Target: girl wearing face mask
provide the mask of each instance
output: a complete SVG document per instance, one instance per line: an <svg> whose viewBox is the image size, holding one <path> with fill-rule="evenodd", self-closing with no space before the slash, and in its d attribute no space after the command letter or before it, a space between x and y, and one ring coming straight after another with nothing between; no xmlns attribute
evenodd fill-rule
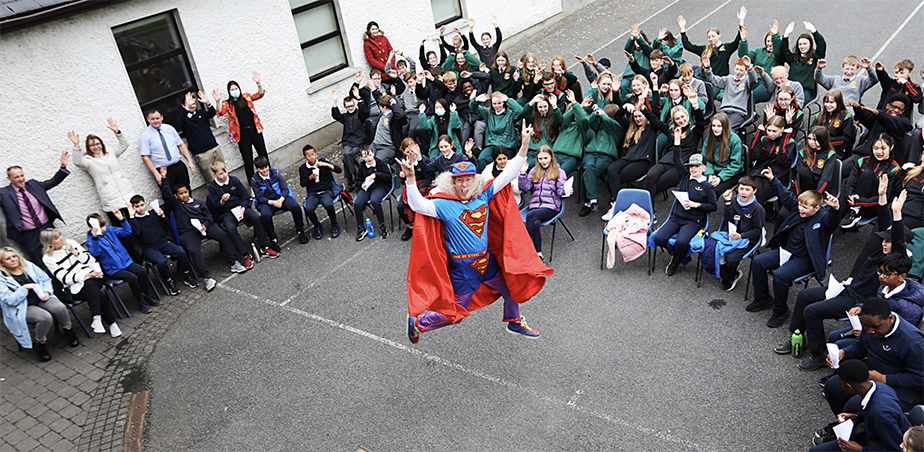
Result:
<svg viewBox="0 0 924 452"><path fill-rule="evenodd" d="M707 30L706 36L708 43L707 45L701 45L693 44L686 35L686 21L683 16L679 16L677 21L681 31L681 39L684 49L695 54L698 58L701 56L709 60L715 75L720 76L725 76L729 74L729 62L731 57L738 49L741 37L739 33L735 33L734 40L730 43L723 43L721 37L721 32L716 28L711 28ZM746 8L742 6L737 14L739 25L739 30L744 27L744 22L747 12Z"/></svg>
<svg viewBox="0 0 924 452"><path fill-rule="evenodd" d="M631 114L630 119L620 118L620 121L626 132L621 144L623 149L622 157L610 164L607 170L607 186L609 190L611 206L607 213L603 215L602 220L609 221L614 214L615 200L623 182L629 182L634 181L645 175L657 161L656 146L657 136L659 131L648 122L653 118L657 118L660 112L653 113L640 102ZM651 105L660 105L660 96L655 91Z"/></svg>
<svg viewBox="0 0 924 452"><path fill-rule="evenodd" d="M494 59L494 65L489 71L491 79L491 85L494 90L502 93L511 98L516 98L520 89L519 78L519 74L511 64L505 51L498 51Z"/></svg>
<svg viewBox="0 0 924 452"><path fill-rule="evenodd" d="M804 21L803 25L809 33L802 33L790 51L789 44L789 36L793 30L796 23L792 22L786 27L782 37L779 33L779 24L775 19L771 26L773 48L777 50L775 56L778 65L789 64L789 79L800 83L804 89L805 97L807 103L816 97L816 83L814 77L818 59L825 59L826 43L823 37L810 22Z"/></svg>
<svg viewBox="0 0 924 452"><path fill-rule="evenodd" d="M675 186L680 182L682 174L677 171L673 155L678 149L681 153L680 161L689 163L691 154L699 154L697 147L702 139L706 125L695 91L688 87L687 92L690 97L690 103L694 105L692 121L690 115L684 107L680 105L674 106L670 112L672 119L671 123L666 123L655 117L649 117L652 126L661 132L662 136L673 136L675 131L680 130L680 141L666 152L660 159L658 163L651 167L647 173L644 182L644 187L649 193L654 207L655 195L659 192Z"/></svg>
<svg viewBox="0 0 924 452"><path fill-rule="evenodd" d="M876 216L876 207L878 203L878 179L881 174L886 174L889 178L889 199L891 200L894 194L894 185L904 179L904 172L899 164L891 158L894 145L894 140L888 134L883 133L874 138L871 155L867 157L861 157L856 162L857 167L850 173L844 188L847 202L853 208L847 214L841 224L842 228L849 228L854 226L860 218Z"/></svg>
<svg viewBox="0 0 924 452"><path fill-rule="evenodd" d="M722 193L738 184L738 181L744 173L745 168L742 144L738 135L731 130L729 118L725 113L718 112L714 115L710 123L710 127L702 148L707 167L705 174L711 185L716 186L715 193Z"/></svg>
<svg viewBox="0 0 924 452"><path fill-rule="evenodd" d="M924 154L920 154L920 160L913 167L909 168L902 181L903 188L907 191L907 197L904 205L902 209L902 213L905 225L912 229L924 227Z"/></svg>
<svg viewBox="0 0 924 452"><path fill-rule="evenodd" d="M742 27L740 31L741 40L738 47L738 57L748 56L755 67L760 67L764 72L769 74L774 66L776 66L776 59L773 52L772 33L768 32L763 39L764 47L759 47L748 51L748 34L746 28ZM765 102L770 99L770 95L762 84L758 84L753 91L754 100L755 104Z"/></svg>
<svg viewBox="0 0 924 452"><path fill-rule="evenodd" d="M545 96L539 94L534 97L523 111L522 118L528 123L532 123L534 132L528 147L527 162L530 167L535 165L536 154L538 149L543 146L553 146L558 136L562 126L563 118L561 111L558 107L556 102L549 102Z"/></svg>
<svg viewBox="0 0 924 452"><path fill-rule="evenodd" d="M799 106L792 88L788 86L779 87L775 104L768 104L765 110L765 117L768 119L773 116L782 116L786 122L786 127L795 130L801 129L803 118L803 113Z"/></svg>
<svg viewBox="0 0 924 452"><path fill-rule="evenodd" d="M545 146L539 149L537 156L537 165L527 173L527 168L523 167L520 172L518 185L522 192L531 191L526 220L526 227L537 253L542 259L542 241L540 229L540 224L553 218L562 209L562 199L565 195L565 184L567 177L564 170L559 167L551 148Z"/></svg>
<svg viewBox="0 0 924 452"><path fill-rule="evenodd" d="M388 80L389 78L385 71L385 67L393 49L391 44L375 21L370 21L367 25L367 29L363 34L363 47L365 56L367 61L372 67L381 71L383 80ZM422 58L420 62L427 61Z"/></svg>
<svg viewBox="0 0 924 452"><path fill-rule="evenodd" d="M72 155L77 166L89 173L94 182L103 210L109 214L110 223L117 225L121 224L111 212L122 209L124 217L128 216L129 201L136 192L131 183L123 173L118 158L129 147L129 143L120 130L117 123L114 119L108 118L108 127L115 135L119 144L118 148L110 153L100 137L90 134L85 139L86 152L80 150L79 137L74 131L67 132L68 139L73 143L73 150Z"/></svg>
<svg viewBox="0 0 924 452"><path fill-rule="evenodd" d="M434 104L434 115L428 119L426 115L426 104L420 104L418 118L419 130L428 132L430 137L429 158L434 159L439 153L438 140L440 136L449 135L453 140L455 146L459 148L458 138L462 125L454 104L450 103L445 99L438 99Z"/></svg>
<svg viewBox="0 0 924 452"><path fill-rule="evenodd" d="M847 156L852 150L855 141L857 129L854 123L854 117L845 106L842 94L839 89L835 88L826 92L823 99L823 107L816 118L815 124L826 128L830 138L830 143L840 159Z"/></svg>
<svg viewBox="0 0 924 452"><path fill-rule="evenodd" d="M216 105L222 105L216 112L218 116L228 115L229 136L231 141L237 143L241 154L248 183L252 179L254 171L253 164L253 153L254 147L259 156L268 157L263 134L263 127L252 102L261 98L266 93L261 84L260 74L254 70L252 77L256 84L258 89L256 94L243 93L240 86L236 81L228 81L227 88L229 96L228 100L220 101L220 92L216 89L212 92Z"/></svg>
<svg viewBox="0 0 924 452"><path fill-rule="evenodd" d="M806 148L800 151L796 166L795 193L798 195L807 190L815 190L823 193L830 188L835 176L834 171L835 166L836 154L830 144L828 132L823 126L813 126L806 138Z"/></svg>
<svg viewBox="0 0 924 452"><path fill-rule="evenodd" d="M758 129L755 139L749 152L749 159L751 163L751 176L758 180L758 186L757 194L758 202L766 208L766 201L776 195L770 180L760 174L765 169L769 167L785 186L788 182L791 166L797 151L797 145L792 133L791 129L787 129L784 118L780 116L773 116L767 122L766 126Z"/></svg>

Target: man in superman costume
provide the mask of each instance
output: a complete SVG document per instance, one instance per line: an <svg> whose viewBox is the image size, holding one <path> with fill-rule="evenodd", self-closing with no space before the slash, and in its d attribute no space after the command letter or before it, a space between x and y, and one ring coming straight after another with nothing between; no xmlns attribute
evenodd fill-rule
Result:
<svg viewBox="0 0 924 452"><path fill-rule="evenodd" d="M532 338L539 337L539 332L528 327L523 316L519 314L519 305L538 293L553 270L544 265L535 253L508 185L515 179L525 160L532 132L532 127L524 127L521 148L498 177L486 182L471 162L456 163L450 171L442 174L435 180L440 192L425 199L417 190L408 190L408 205L417 213L407 281L409 311L408 336L412 343L417 343L421 333L460 322L474 310L490 305L500 297L504 299L503 319L509 332ZM400 160L409 186L415 183L413 169Z"/></svg>

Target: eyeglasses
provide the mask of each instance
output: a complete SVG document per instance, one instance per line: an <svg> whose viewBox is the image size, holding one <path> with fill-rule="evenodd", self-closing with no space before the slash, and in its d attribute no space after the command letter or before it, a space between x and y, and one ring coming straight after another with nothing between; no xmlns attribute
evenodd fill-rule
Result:
<svg viewBox="0 0 924 452"><path fill-rule="evenodd" d="M877 270L877 275L889 277L898 275L898 272L886 272L881 269Z"/></svg>

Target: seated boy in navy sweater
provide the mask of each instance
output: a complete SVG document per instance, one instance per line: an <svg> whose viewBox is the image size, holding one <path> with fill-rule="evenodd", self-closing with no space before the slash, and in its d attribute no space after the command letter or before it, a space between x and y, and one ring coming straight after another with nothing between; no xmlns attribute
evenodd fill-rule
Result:
<svg viewBox="0 0 924 452"><path fill-rule="evenodd" d="M319 204L324 207L331 222L331 238L338 238L341 232L333 204L334 198L343 190L343 186L336 182L332 173L341 173L342 169L325 159L317 157L317 151L310 144L303 146L304 165L299 166L300 185L306 188L306 199L304 207L306 217L313 223L313 237L317 240L322 239L324 235L322 226L315 211Z"/></svg>
<svg viewBox="0 0 924 452"><path fill-rule="evenodd" d="M706 167L702 154L693 154L686 165L682 162L680 145L683 131L679 128L674 128L674 164L680 177L679 187L678 191L687 193L689 199L681 203L675 199L669 220L655 232L653 240L655 244L672 252L673 256L665 271L668 276L672 276L686 257L690 247L690 241L700 230L706 227L707 216L717 208L717 201L713 186L709 183L704 174ZM676 243L672 247L668 240L676 234Z"/></svg>
<svg viewBox="0 0 924 452"><path fill-rule="evenodd" d="M742 276L742 272L738 270L740 262L746 253L762 240L764 232L765 212L763 206L758 203L755 196L758 184L752 176L743 176L739 181L737 187L738 195L733 197L732 190L728 190L722 195L725 202L724 217L724 224L735 224L735 233L729 233L729 240L748 239L748 247L733 250L724 256L725 261L720 267L720 275L722 279L722 288L726 291L734 290L735 286ZM723 229L729 228L723 225Z"/></svg>
<svg viewBox="0 0 924 452"><path fill-rule="evenodd" d="M184 275L184 282L190 287L195 288L198 284L195 277L190 272L187 254L181 246L169 241L164 229L165 223L164 212L160 209L148 211L144 198L140 195L134 195L130 200L132 210L136 213L129 220L135 240L141 248L144 259L153 264L160 273L167 287L167 292L172 296L177 296L179 292L172 278L167 263L169 259L176 259L178 271Z"/></svg>
<svg viewBox="0 0 924 452"><path fill-rule="evenodd" d="M253 260L237 228L242 223L253 228L262 255L271 258L277 258L279 253L269 247L269 242L259 215L248 207L250 200L247 189L237 177L229 175L224 162L216 162L211 165L210 169L214 176L214 180L208 184L208 202L215 216L220 222L233 243L238 256L242 257L244 267L248 269L253 267Z"/></svg>
<svg viewBox="0 0 924 452"><path fill-rule="evenodd" d="M259 211L263 227L269 238L272 249L278 252L280 251L273 221L273 217L276 212L283 210L289 211L292 215L300 244L308 243L309 239L304 233L304 224L301 210L285 179L279 171L270 167L268 159L262 156L255 158L254 164L256 171L251 180L251 186L254 192L256 207Z"/></svg>
<svg viewBox="0 0 924 452"><path fill-rule="evenodd" d="M172 190L166 177L166 168L160 168L162 178L160 186L165 206L169 212L174 215L179 241L191 258L197 272L203 276L207 291L213 290L217 283L211 276L201 253L201 242L203 238L213 239L219 242L222 251L226 254L232 272L239 273L247 270L237 259L235 249L227 233L214 223L212 215L205 202L191 198L188 187L181 186Z"/></svg>
<svg viewBox="0 0 924 452"><path fill-rule="evenodd" d="M823 280L828 266L827 247L830 237L839 225L841 215L839 200L827 192L824 202L830 209L822 209L822 194L814 190L804 191L798 198L784 187L769 168L765 168L762 173L772 184L783 206L790 211L767 245L773 250L763 253L752 260L752 268L754 291L754 301L745 308L748 312L757 312L773 307L773 314L767 322L767 327L776 328L782 325L789 316L788 300L789 288L794 280L807 274L814 275L819 281ZM773 271L773 282L774 296L770 297L768 277Z"/></svg>

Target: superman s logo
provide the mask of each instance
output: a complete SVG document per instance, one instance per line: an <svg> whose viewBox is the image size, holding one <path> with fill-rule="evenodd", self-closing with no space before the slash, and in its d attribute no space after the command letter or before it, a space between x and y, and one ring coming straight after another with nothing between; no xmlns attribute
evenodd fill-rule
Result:
<svg viewBox="0 0 924 452"><path fill-rule="evenodd" d="M484 275L489 263L489 258L487 254L481 257L474 260L470 265L477 271L482 275Z"/></svg>
<svg viewBox="0 0 924 452"><path fill-rule="evenodd" d="M485 223L487 216L487 211L486 204L482 204L480 207L474 210L467 210L463 211L459 218L470 230L478 236L481 237L484 230Z"/></svg>

